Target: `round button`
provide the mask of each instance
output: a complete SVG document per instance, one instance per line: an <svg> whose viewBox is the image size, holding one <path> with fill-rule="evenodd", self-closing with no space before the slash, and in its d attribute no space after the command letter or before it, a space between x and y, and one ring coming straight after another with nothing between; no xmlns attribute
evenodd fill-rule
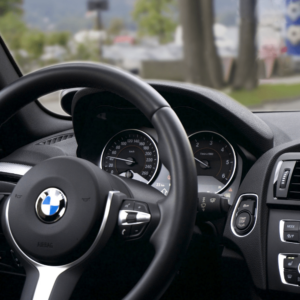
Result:
<svg viewBox="0 0 300 300"><path fill-rule="evenodd" d="M239 230L243 230L247 228L249 226L250 222L251 219L249 214L246 212L244 212L239 215L238 216L236 220L236 226Z"/></svg>

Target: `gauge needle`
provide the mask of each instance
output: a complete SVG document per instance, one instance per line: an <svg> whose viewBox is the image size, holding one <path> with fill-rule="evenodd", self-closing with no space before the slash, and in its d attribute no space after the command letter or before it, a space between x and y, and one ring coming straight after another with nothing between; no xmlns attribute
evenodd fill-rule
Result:
<svg viewBox="0 0 300 300"><path fill-rule="evenodd" d="M208 168L211 167L209 165L194 157L194 159L203 165Z"/></svg>
<svg viewBox="0 0 300 300"><path fill-rule="evenodd" d="M148 183L148 181L140 175L139 174L132 171L133 170L129 170L126 172L124 172L118 175L120 176L134 179L135 180L142 181L140 182ZM128 173L127 172L131 173L132 175L132 177L128 177Z"/></svg>
<svg viewBox="0 0 300 300"><path fill-rule="evenodd" d="M116 157L108 156L106 157L110 158L123 161L131 163L131 164L135 162L135 161L127 159L118 158Z"/></svg>

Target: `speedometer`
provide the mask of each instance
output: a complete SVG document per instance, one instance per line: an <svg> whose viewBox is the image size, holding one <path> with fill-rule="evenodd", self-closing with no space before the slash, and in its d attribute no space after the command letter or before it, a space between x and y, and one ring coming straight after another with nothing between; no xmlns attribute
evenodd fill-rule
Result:
<svg viewBox="0 0 300 300"><path fill-rule="evenodd" d="M155 176L157 172L159 164L159 156L156 144L152 138L146 133L142 131L134 129L121 131L110 139L104 148L100 160L100 168L112 174L134 179L149 184Z"/></svg>
<svg viewBox="0 0 300 300"><path fill-rule="evenodd" d="M224 137L217 133L209 131L203 131L192 134L189 138L192 148L197 169L198 187L198 192L207 192L218 193L224 190L230 183L234 175L236 167L236 157L235 152L232 146Z"/></svg>

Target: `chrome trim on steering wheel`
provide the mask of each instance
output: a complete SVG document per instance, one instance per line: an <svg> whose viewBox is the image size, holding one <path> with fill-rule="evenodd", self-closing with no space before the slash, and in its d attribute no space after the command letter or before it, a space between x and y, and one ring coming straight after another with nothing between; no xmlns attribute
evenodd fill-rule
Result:
<svg viewBox="0 0 300 300"><path fill-rule="evenodd" d="M14 163L4 162L0 162L0 173L12 174L22 176L26 174L32 167L27 165L20 164Z"/></svg>
<svg viewBox="0 0 300 300"><path fill-rule="evenodd" d="M119 191L110 191L107 198L105 209L102 222L98 233L95 240L92 245L85 254L73 262L65 265L57 266L50 266L39 263L32 259L23 252L16 242L11 231L9 223L9 217L8 213L9 211L10 199L9 198L5 213L5 221L10 235L15 245L21 253L27 260L30 263L35 267L36 267L39 273L39 277L33 298L33 300L49 300L50 296L58 276L68 269L77 264L88 256L93 250L100 239L104 231L108 218L110 210L113 197L114 193L119 193Z"/></svg>

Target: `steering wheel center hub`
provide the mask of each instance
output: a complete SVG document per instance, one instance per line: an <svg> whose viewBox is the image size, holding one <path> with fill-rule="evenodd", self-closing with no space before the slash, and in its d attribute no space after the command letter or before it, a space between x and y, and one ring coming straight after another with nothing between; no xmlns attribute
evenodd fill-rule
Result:
<svg viewBox="0 0 300 300"><path fill-rule="evenodd" d="M36 202L35 208L38 218L42 221L46 223L52 223L56 222L62 218L66 210L67 206L67 199L63 192L56 188L48 188L41 193L38 198Z"/></svg>
<svg viewBox="0 0 300 300"><path fill-rule="evenodd" d="M99 230L110 185L105 174L95 166L83 160L75 158L60 157L48 160L34 167L20 180L15 188L10 200L8 215L11 232L16 242L24 253L38 261L49 264L55 264L71 262L81 256L92 244Z"/></svg>

